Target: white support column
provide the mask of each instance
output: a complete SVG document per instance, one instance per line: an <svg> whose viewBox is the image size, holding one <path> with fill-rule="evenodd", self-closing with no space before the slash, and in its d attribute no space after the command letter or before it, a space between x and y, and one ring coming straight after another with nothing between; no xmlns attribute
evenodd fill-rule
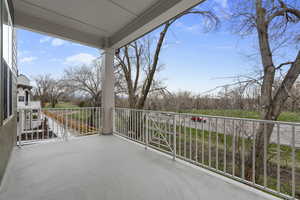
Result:
<svg viewBox="0 0 300 200"><path fill-rule="evenodd" d="M103 53L103 62L102 81L102 104L104 114L103 119L103 129L102 134L107 135L112 134L113 132L113 117L112 112L114 108L115 104L114 97L114 75L113 66L115 50L112 48L108 48L110 49L105 49Z"/></svg>

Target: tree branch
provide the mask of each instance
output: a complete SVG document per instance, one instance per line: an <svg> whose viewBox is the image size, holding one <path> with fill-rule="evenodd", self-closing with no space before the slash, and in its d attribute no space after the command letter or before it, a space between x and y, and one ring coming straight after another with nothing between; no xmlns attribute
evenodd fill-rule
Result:
<svg viewBox="0 0 300 200"><path fill-rule="evenodd" d="M286 63L281 63L280 65L275 68L275 70L277 70L281 68L286 65L291 65L295 62L284 62Z"/></svg>

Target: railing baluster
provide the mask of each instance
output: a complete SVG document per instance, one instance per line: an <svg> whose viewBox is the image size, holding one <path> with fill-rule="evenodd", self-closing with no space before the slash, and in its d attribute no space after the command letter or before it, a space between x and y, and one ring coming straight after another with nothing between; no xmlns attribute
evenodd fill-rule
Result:
<svg viewBox="0 0 300 200"><path fill-rule="evenodd" d="M291 143L292 147L292 197L295 198L296 188L295 173L296 164L295 157L295 127L293 124L292 129L292 145Z"/></svg>
<svg viewBox="0 0 300 200"><path fill-rule="evenodd" d="M66 129L65 138L66 142L68 139L68 135L70 130L69 127L69 114L67 110L65 111L66 119Z"/></svg>
<svg viewBox="0 0 300 200"><path fill-rule="evenodd" d="M45 117L41 109L38 111L40 112L42 127L42 133L41 131L42 136L42 140L46 139L45 138L45 131L44 133L45 129L45 124L44 119L45 121Z"/></svg>
<svg viewBox="0 0 300 200"><path fill-rule="evenodd" d="M27 118L29 118L28 115L28 110L25 110L25 139L27 142L28 138L28 134L27 129L28 131L28 124L31 123L27 121L31 120Z"/></svg>
<svg viewBox="0 0 300 200"><path fill-rule="evenodd" d="M173 160L177 159L176 158L176 115L174 115L173 124Z"/></svg>
<svg viewBox="0 0 300 200"><path fill-rule="evenodd" d="M50 132L49 134L50 130L50 123L49 119L45 113L45 120L47 117L47 120L48 124L46 129L47 139L49 139L49 136ZM48 109L46 112L48 113Z"/></svg>
<svg viewBox="0 0 300 200"><path fill-rule="evenodd" d="M84 114L83 110L84 112L83 108L81 108L79 114L80 129L80 135L83 135L83 130L84 132L83 127L84 129L83 120L83 114Z"/></svg>
<svg viewBox="0 0 300 200"><path fill-rule="evenodd" d="M144 126L146 126L144 124L143 111L140 111L140 131L141 141L145 142L143 141L145 141L144 139L145 137L144 136L144 132L143 134L144 130Z"/></svg>
<svg viewBox="0 0 300 200"><path fill-rule="evenodd" d="M113 114L112 112L113 116L113 121L114 119L113 124L113 134L117 134L118 130L118 113L116 109L114 107L113 110Z"/></svg>
<svg viewBox="0 0 300 200"><path fill-rule="evenodd" d="M171 117L173 116L170 116L172 115L168 116L168 132L167 130L168 137L168 141L171 147L171 141L172 143L171 136L171 131L172 133L171 128L171 122L172 124Z"/></svg>
<svg viewBox="0 0 300 200"><path fill-rule="evenodd" d="M264 123L263 133L264 141L264 145L263 149L264 147L263 154L264 154L263 159L263 183L264 189L267 185L267 125L268 124Z"/></svg>
<svg viewBox="0 0 300 200"><path fill-rule="evenodd" d="M93 118L94 118L93 122L94 132L97 133L97 108L93 108Z"/></svg>
<svg viewBox="0 0 300 200"><path fill-rule="evenodd" d="M252 181L254 185L257 182L255 181L256 175L256 162L255 164L256 159L255 161L256 155L256 142L255 123L253 120L252 125L252 129L253 139L252 154Z"/></svg>
<svg viewBox="0 0 300 200"><path fill-rule="evenodd" d="M146 125L146 131L145 129L146 133L145 131L146 135L146 144L145 148L147 149L148 148L149 136L149 124L148 113L145 113Z"/></svg>
<svg viewBox="0 0 300 200"><path fill-rule="evenodd" d="M123 132L125 136L128 136L127 129L127 116L125 110L123 110L123 117L124 121L123 126L124 131Z"/></svg>
<svg viewBox="0 0 300 200"><path fill-rule="evenodd" d="M136 136L138 141L142 141L140 139L139 133L140 135L139 130L139 111L136 110L135 113L136 111L136 124L135 125L136 129L135 127L136 132Z"/></svg>
<svg viewBox="0 0 300 200"><path fill-rule="evenodd" d="M226 173L227 161L227 143L226 128L226 120L224 119L223 129L224 141L224 168L223 166L224 170L223 168L224 173Z"/></svg>
<svg viewBox="0 0 300 200"><path fill-rule="evenodd" d="M118 134L121 134L122 132L122 122L121 119L122 121L121 115L121 111L119 110L117 110L118 122ZM99 128L100 130L100 126L99 124Z"/></svg>
<svg viewBox="0 0 300 200"><path fill-rule="evenodd" d="M127 112L128 124L128 131L127 132L129 133L127 133L130 139L132 135L131 134L131 111L129 110L128 114Z"/></svg>
<svg viewBox="0 0 300 200"><path fill-rule="evenodd" d="M202 129L201 133L202 131L202 142L201 146L202 150L201 153L202 155L201 156L202 164L204 164L204 155L205 157L204 152L205 146L204 148L205 142L205 136L204 123L202 123L201 129Z"/></svg>
<svg viewBox="0 0 300 200"><path fill-rule="evenodd" d="M181 140L182 134L182 125L181 118L181 114L179 114L179 138L178 136L179 142L178 141L179 145L179 155L182 156L182 147L181 142L182 138Z"/></svg>
<svg viewBox="0 0 300 200"><path fill-rule="evenodd" d="M234 119L233 122L233 132L232 147L232 176L235 176L235 146L236 140L235 142L236 137L235 139L236 133L236 124Z"/></svg>
<svg viewBox="0 0 300 200"><path fill-rule="evenodd" d="M55 133L55 132L55 130L58 137L58 135L57 130L56 131L55 128L56 127L57 128L57 123L56 126L55 125L55 119L50 120L52 121L52 134L50 134L50 138L53 138ZM58 112L56 111L54 111L54 116L57 117L58 117Z"/></svg>
<svg viewBox="0 0 300 200"><path fill-rule="evenodd" d="M99 121L98 119L99 125L99 130L101 134L102 132L102 124L103 120L102 122L103 109L101 108L99 108Z"/></svg>
<svg viewBox="0 0 300 200"><path fill-rule="evenodd" d="M212 125L211 124L212 118L210 118L209 121L209 130L208 128L209 134L209 148L208 146L209 154L209 167L211 167L211 129Z"/></svg>
<svg viewBox="0 0 300 200"><path fill-rule="evenodd" d="M183 127L184 131L184 158L186 158L186 122L185 124L186 120L186 115L184 115Z"/></svg>
<svg viewBox="0 0 300 200"><path fill-rule="evenodd" d="M196 153L195 157L196 155L195 160L197 164L198 162L198 124L195 120L194 124L195 126L195 151L196 152L195 155ZM203 123L203 122L204 121L200 122Z"/></svg>
<svg viewBox="0 0 300 200"><path fill-rule="evenodd" d="M34 131L33 133L32 122L32 110L29 110L29 131L30 135L29 133L30 139L31 140L33 140L33 135Z"/></svg>
<svg viewBox="0 0 300 200"><path fill-rule="evenodd" d="M115 109L116 118L117 122L117 123L116 127L117 125L116 129L118 135L120 131L120 118L119 114L120 114L118 110Z"/></svg>
<svg viewBox="0 0 300 200"><path fill-rule="evenodd" d="M127 136L126 131L126 124L127 124L126 120L125 109L123 110L122 111L123 125L123 133L126 137Z"/></svg>
<svg viewBox="0 0 300 200"><path fill-rule="evenodd" d="M122 122L121 119L122 121L121 114L122 113L121 110L117 110L118 116L118 134L120 134L121 136L122 132Z"/></svg>
<svg viewBox="0 0 300 200"><path fill-rule="evenodd" d="M277 150L276 148L277 152L277 192L280 192L280 160L281 162L280 155L280 125L281 124L277 123Z"/></svg>
<svg viewBox="0 0 300 200"><path fill-rule="evenodd" d="M132 111L130 110L128 114L129 114L129 132L130 138L134 139L133 138L132 127Z"/></svg>
<svg viewBox="0 0 300 200"><path fill-rule="evenodd" d="M88 122L87 119L88 121L87 115L88 117L87 109L84 109L84 114L85 112L84 119L85 123L84 121L85 125L85 131L84 135L87 135L88 133L88 125L87 127Z"/></svg>
<svg viewBox="0 0 300 200"><path fill-rule="evenodd" d="M191 124L191 120L190 118L188 123L189 129L189 158L192 162L192 131L191 128L192 130Z"/></svg>
<svg viewBox="0 0 300 200"><path fill-rule="evenodd" d="M216 125L215 130L216 134L215 132L216 136L216 168L218 171L219 167L218 152L219 148L219 141L218 126L218 118L216 118Z"/></svg>
<svg viewBox="0 0 300 200"><path fill-rule="evenodd" d="M142 122L143 124L142 119L142 114L141 116L142 112L140 111L138 112L139 120L138 128L139 132L138 130L139 134L140 140L143 144L144 138L143 140L142 129Z"/></svg>
<svg viewBox="0 0 300 200"><path fill-rule="evenodd" d="M245 137L244 133L246 129L245 130L244 124L244 120L242 123L242 127L241 131L242 137L241 135L242 139L241 137L242 141L242 179L245 179Z"/></svg>

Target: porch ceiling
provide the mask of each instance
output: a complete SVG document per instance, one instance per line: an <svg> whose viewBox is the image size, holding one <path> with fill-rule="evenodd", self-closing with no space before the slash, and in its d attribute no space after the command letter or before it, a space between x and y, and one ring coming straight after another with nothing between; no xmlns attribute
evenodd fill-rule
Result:
<svg viewBox="0 0 300 200"><path fill-rule="evenodd" d="M204 0L112 0L57 0L12 0L14 5L15 15L15 25L19 27L77 42L87 45L99 48L111 47L118 48L140 37L173 17L203 1Z"/></svg>

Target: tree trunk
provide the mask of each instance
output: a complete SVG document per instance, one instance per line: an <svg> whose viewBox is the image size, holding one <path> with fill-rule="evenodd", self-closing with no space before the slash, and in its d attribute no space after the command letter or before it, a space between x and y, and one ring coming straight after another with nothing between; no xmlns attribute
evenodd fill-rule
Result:
<svg viewBox="0 0 300 200"><path fill-rule="evenodd" d="M167 23L166 22L162 31L161 31L159 39L156 47L154 56L153 61L150 72L145 81L145 84L143 85L141 97L139 99L137 103L137 108L140 109L144 108L145 103L150 90L152 85L155 73L157 69L159 58L159 57L164 40L164 39L171 24L172 23L168 22Z"/></svg>
<svg viewBox="0 0 300 200"><path fill-rule="evenodd" d="M57 101L53 100L51 100L51 107L54 108L55 108L56 104L57 104Z"/></svg>
<svg viewBox="0 0 300 200"><path fill-rule="evenodd" d="M273 116L272 101L272 90L275 74L275 67L273 62L271 49L269 43L268 24L266 21L266 10L262 6L262 0L256 0L256 17L257 15L256 24L257 32L258 36L261 59L263 67L264 75L261 89L260 104L261 119L266 120L276 120L278 116ZM246 169L245 174L246 178L250 180L252 176L253 167L254 167L258 173L256 173L257 179L261 173L263 169L263 160L264 144L268 145L271 135L273 131L273 126L267 125L263 124L259 124L259 127L256 133L255 156L255 166L253 166L252 157L253 151L253 146L248 153L245 163ZM267 141L264 140L267 139Z"/></svg>

